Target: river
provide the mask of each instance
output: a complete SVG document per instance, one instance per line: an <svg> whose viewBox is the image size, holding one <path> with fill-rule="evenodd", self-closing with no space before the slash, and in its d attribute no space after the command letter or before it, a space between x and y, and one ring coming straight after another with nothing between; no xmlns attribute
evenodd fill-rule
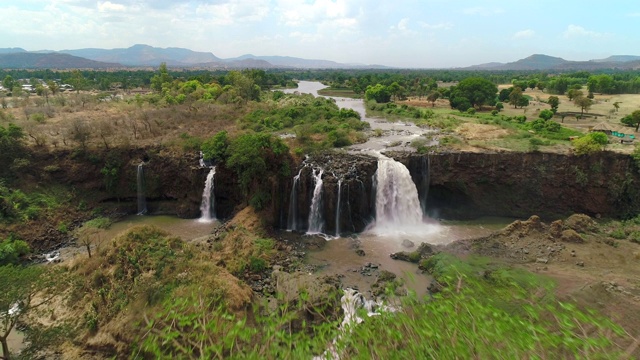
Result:
<svg viewBox="0 0 640 360"><path fill-rule="evenodd" d="M378 129L382 131L382 136L370 136L366 142L349 146L347 149L355 151L382 150L414 150L409 146L411 142L419 137L432 131L431 130L419 127L412 123L399 121L391 122L381 118L372 118L367 116L365 106L364 100L339 97L326 97L334 100L339 108L352 109L359 113L362 121L369 123L372 131ZM328 87L319 82L313 81L299 81L297 89L287 89L283 91L286 93L292 93L311 94L319 97L318 90Z"/></svg>

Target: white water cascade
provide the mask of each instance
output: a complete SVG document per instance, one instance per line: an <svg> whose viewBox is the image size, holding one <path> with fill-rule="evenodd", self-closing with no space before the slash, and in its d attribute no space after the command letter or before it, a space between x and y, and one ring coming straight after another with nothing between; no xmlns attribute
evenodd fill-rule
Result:
<svg viewBox="0 0 640 360"><path fill-rule="evenodd" d="M321 169L313 169L313 173L314 183L315 184L309 216L308 220L309 226L306 234L310 235L323 233L324 221L322 214L322 197L323 183L322 176L324 171Z"/></svg>
<svg viewBox="0 0 640 360"><path fill-rule="evenodd" d="M215 205L214 186L214 182L216 170L215 166L212 166L206 178L205 184L200 207L201 215L199 219L200 222L210 222L216 219L215 216Z"/></svg>
<svg viewBox="0 0 640 360"><path fill-rule="evenodd" d="M337 203L336 207L335 228L336 228L335 235L336 237L340 237L340 216L341 196L341 191L342 179L338 179L338 181L337 186L338 184L337 193Z"/></svg>
<svg viewBox="0 0 640 360"><path fill-rule="evenodd" d="M294 231L298 230L297 217L297 190L301 173L304 168L303 166L295 177L294 175L292 189L290 195L289 209L288 216L287 227L287 231Z"/></svg>
<svg viewBox="0 0 640 360"><path fill-rule="evenodd" d="M144 169L144 161L138 165L137 170L137 202L138 210L137 215L143 215L147 213L147 209L145 193Z"/></svg>
<svg viewBox="0 0 640 360"><path fill-rule="evenodd" d="M376 219L370 231L379 235L414 234L425 234L435 231L437 227L423 223L423 215L417 189L408 170L403 164L385 156L379 153L374 153L379 157L375 181L375 191Z"/></svg>

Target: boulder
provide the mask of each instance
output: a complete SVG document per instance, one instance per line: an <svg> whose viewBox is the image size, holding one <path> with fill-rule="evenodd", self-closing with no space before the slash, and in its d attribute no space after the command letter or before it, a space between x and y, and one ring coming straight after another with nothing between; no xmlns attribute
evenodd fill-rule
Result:
<svg viewBox="0 0 640 360"><path fill-rule="evenodd" d="M565 242L576 243L583 243L585 242L581 235L576 232L576 231L572 229L562 231L561 240Z"/></svg>
<svg viewBox="0 0 640 360"><path fill-rule="evenodd" d="M595 231L597 227L597 223L593 219L587 215L583 214L574 214L565 220L565 225L569 228L575 230L576 232L583 233Z"/></svg>

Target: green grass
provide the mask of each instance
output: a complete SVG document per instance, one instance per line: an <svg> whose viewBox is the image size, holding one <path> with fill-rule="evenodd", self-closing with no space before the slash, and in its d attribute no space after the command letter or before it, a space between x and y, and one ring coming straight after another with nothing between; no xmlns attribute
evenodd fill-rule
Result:
<svg viewBox="0 0 640 360"><path fill-rule="evenodd" d="M363 94L358 94L354 92L350 89L340 88L334 88L328 87L330 88L325 88L318 91L319 96L320 95L334 97L339 97L359 99L363 98Z"/></svg>

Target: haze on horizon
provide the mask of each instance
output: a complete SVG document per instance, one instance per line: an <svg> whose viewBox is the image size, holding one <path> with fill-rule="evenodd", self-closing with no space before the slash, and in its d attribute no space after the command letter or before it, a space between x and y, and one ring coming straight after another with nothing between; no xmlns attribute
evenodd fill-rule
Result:
<svg viewBox="0 0 640 360"><path fill-rule="evenodd" d="M461 1L429 0L372 1L368 0L202 0L192 1L152 0L125 0L91 1L87 0L13 1L0 0L0 48L20 47L30 51L90 48L126 48L138 43L159 47L178 47L212 53L221 58L230 58L248 54L265 56L276 55L329 60L345 63L376 64L398 67L423 68L460 67L490 62L511 62L537 53L560 57L569 60L591 60L616 55L639 55L640 43L640 3L629 1L552 1L508 2L492 0Z"/></svg>

